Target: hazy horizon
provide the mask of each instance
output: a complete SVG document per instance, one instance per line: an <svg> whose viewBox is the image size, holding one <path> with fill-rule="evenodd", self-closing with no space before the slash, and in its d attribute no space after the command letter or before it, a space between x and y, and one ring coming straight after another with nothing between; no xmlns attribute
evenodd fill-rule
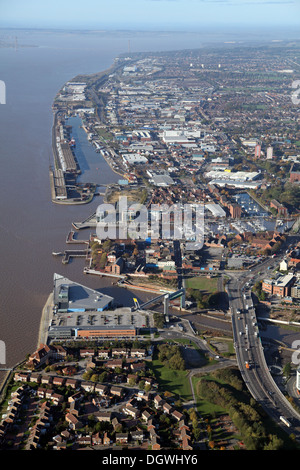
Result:
<svg viewBox="0 0 300 470"><path fill-rule="evenodd" d="M108 3L100 0L88 0L84 3L77 1L67 0L63 2L56 0L50 2L42 3L36 0L29 0L25 3L21 0L2 0L0 8L0 28L21 29L65 29L88 30L124 30L157 31L197 31L213 27L218 28L262 28L262 32L266 28L295 28L300 26L300 0L129 0L125 2L121 0L112 0Z"/></svg>

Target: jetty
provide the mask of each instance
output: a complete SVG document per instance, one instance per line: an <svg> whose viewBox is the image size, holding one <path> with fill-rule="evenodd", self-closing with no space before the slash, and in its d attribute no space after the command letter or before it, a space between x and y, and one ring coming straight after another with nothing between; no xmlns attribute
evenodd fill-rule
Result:
<svg viewBox="0 0 300 470"><path fill-rule="evenodd" d="M87 258L89 251L88 249L84 250L66 250L64 251L64 255L62 261L63 264L68 264L72 257L73 258Z"/></svg>
<svg viewBox="0 0 300 470"><path fill-rule="evenodd" d="M127 276L128 275L114 274L108 272L100 271L85 267L83 272L85 273L83 274L88 274L97 275L101 277L104 276L117 278L126 280Z"/></svg>
<svg viewBox="0 0 300 470"><path fill-rule="evenodd" d="M88 245L89 243L89 241L87 240L79 240L75 238L75 233L74 231L70 231L67 236L66 241L67 244L84 244Z"/></svg>
<svg viewBox="0 0 300 470"><path fill-rule="evenodd" d="M72 225L76 230L79 230L89 228L95 228L97 224L96 212L95 212L82 222L73 222Z"/></svg>

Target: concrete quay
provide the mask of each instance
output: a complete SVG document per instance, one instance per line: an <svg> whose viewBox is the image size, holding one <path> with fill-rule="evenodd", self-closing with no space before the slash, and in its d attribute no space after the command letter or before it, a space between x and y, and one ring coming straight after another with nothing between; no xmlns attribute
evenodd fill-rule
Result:
<svg viewBox="0 0 300 470"><path fill-rule="evenodd" d="M46 302L43 308L41 318L39 332L38 337L37 348L41 343L43 344L47 344L48 338L48 329L50 324L52 320L54 303L53 302L53 291L48 297Z"/></svg>

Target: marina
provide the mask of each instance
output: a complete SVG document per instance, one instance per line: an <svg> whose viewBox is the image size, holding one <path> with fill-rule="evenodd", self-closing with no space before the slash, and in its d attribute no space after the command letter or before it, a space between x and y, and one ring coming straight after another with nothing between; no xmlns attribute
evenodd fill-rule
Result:
<svg viewBox="0 0 300 470"><path fill-rule="evenodd" d="M256 201L253 198L250 194L246 192L247 193L241 193L234 196L234 198L236 201L243 209L247 214L249 216L266 217L270 215L270 211L263 207Z"/></svg>

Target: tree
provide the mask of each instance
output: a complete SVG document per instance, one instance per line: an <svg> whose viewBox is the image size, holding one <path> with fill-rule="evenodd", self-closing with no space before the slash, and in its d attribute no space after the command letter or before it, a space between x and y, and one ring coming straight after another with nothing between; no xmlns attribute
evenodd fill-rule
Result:
<svg viewBox="0 0 300 470"><path fill-rule="evenodd" d="M208 446L212 449L214 449L215 445L215 442L211 440L210 440L208 445L210 445Z"/></svg>
<svg viewBox="0 0 300 470"><path fill-rule="evenodd" d="M102 383L106 380L107 376L107 372L105 371L104 371L98 376L98 380L101 384Z"/></svg>
<svg viewBox="0 0 300 470"><path fill-rule="evenodd" d="M195 441L199 441L201 437L201 429L199 427L195 427L194 429L193 427L193 432Z"/></svg>
<svg viewBox="0 0 300 470"><path fill-rule="evenodd" d="M139 381L139 382L138 386L140 390L143 390L145 385L145 381L143 380Z"/></svg>
<svg viewBox="0 0 300 470"><path fill-rule="evenodd" d="M264 450L278 450L283 449L283 445L284 445L283 441L275 435L270 435L269 438L269 443L264 446Z"/></svg>
<svg viewBox="0 0 300 470"><path fill-rule="evenodd" d="M291 373L291 364L290 362L286 364L283 369L283 375L287 377L289 377Z"/></svg>

